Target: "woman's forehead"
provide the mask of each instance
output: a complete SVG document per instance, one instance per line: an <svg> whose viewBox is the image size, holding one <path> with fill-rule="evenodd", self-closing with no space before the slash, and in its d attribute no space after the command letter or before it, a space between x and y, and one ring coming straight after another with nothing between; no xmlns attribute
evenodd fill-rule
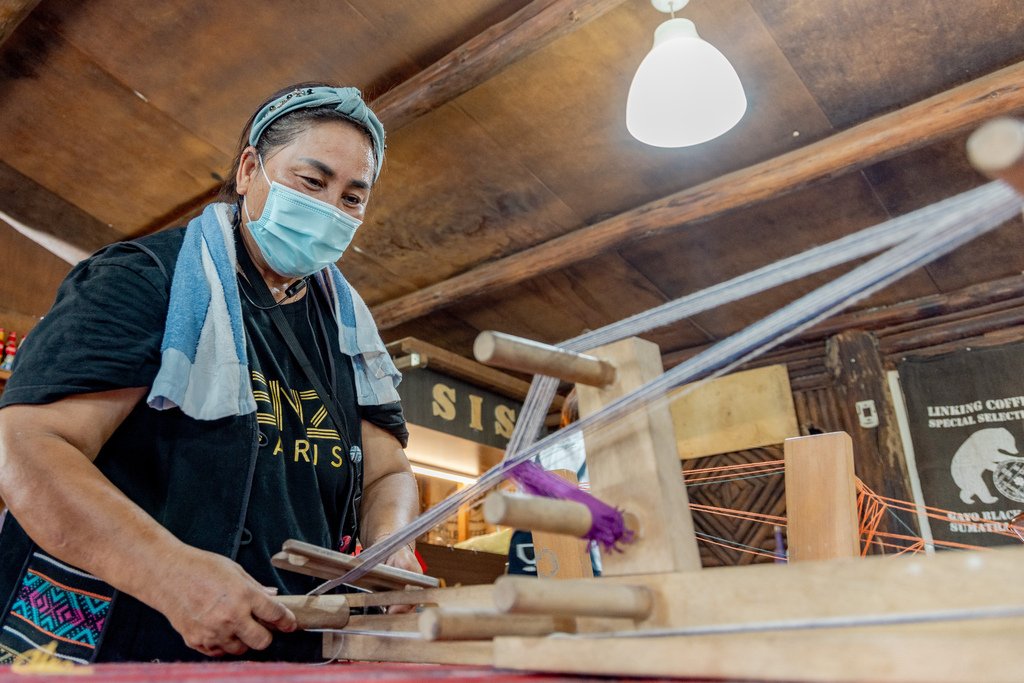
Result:
<svg viewBox="0 0 1024 683"><path fill-rule="evenodd" d="M300 133L292 140L276 151L276 155L293 160L303 159L316 160L332 168L336 165L349 167L356 165L372 176L374 163L372 143L364 132L356 125L341 121L315 122Z"/></svg>

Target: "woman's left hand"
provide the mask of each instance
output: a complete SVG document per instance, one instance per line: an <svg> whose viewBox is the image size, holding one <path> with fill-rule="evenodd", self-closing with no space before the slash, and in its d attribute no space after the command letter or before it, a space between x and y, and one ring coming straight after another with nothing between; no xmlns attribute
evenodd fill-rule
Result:
<svg viewBox="0 0 1024 683"><path fill-rule="evenodd" d="M411 549L406 545L387 559L384 563L385 565L412 572L419 574L423 573L422 567Z"/></svg>
<svg viewBox="0 0 1024 683"><path fill-rule="evenodd" d="M405 570L419 574L423 573L422 568L412 550L407 546L402 548L387 559L384 563L385 565ZM396 614L413 612L414 605L393 605L388 608L388 614Z"/></svg>

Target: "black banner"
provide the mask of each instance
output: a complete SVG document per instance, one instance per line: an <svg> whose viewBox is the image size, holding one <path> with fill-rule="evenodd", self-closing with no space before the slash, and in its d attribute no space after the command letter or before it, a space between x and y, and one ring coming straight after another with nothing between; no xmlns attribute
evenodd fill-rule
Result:
<svg viewBox="0 0 1024 683"><path fill-rule="evenodd" d="M424 368L405 371L399 390L406 419L411 423L502 449L506 447L521 408L521 403L462 381Z"/></svg>
<svg viewBox="0 0 1024 683"><path fill-rule="evenodd" d="M925 504L950 511L944 520L931 519L931 527L935 540L986 546L1019 543L1012 537L993 532L1006 531L1010 520L1024 508L1024 403L1024 345L1015 344L994 348L959 351L930 358L908 359L898 364L898 371L907 406L911 436Z"/></svg>

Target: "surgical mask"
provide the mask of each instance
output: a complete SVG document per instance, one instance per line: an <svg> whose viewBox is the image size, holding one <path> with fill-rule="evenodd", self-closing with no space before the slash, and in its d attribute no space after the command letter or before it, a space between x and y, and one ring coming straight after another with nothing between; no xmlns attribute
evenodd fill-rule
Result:
<svg viewBox="0 0 1024 683"><path fill-rule="evenodd" d="M258 157L261 170L270 187L260 218L253 220L246 204L247 197L243 199L249 229L267 264L280 275L299 278L310 275L339 260L362 222L331 205L270 180L265 171L262 158Z"/></svg>

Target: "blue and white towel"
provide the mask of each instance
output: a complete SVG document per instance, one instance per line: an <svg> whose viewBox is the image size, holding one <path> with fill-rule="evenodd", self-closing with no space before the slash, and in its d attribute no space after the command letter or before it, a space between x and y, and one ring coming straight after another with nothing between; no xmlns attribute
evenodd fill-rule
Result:
<svg viewBox="0 0 1024 683"><path fill-rule="evenodd" d="M161 351L161 365L148 398L148 405L160 410L178 407L191 418L209 420L251 413L257 410L250 383L244 329L236 273L236 260L232 230L235 207L222 203L213 203L188 224L174 273ZM400 400L396 389L402 377L388 354L367 306L334 265L329 267L330 279L318 274L317 281L327 292L334 305L341 351L352 358L358 403L362 405L379 405Z"/></svg>

